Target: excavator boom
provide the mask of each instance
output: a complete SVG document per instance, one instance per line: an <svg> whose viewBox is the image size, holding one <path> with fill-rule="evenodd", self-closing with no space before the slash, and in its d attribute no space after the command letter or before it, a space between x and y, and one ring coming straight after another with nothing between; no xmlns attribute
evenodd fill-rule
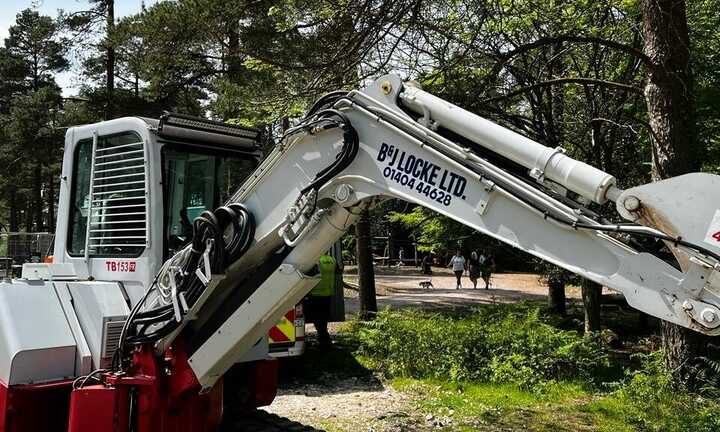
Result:
<svg viewBox="0 0 720 432"><path fill-rule="evenodd" d="M307 275L318 257L354 223L360 210L387 198L397 198L429 208L485 234L624 294L630 305L653 316L711 335L720 333L719 279L720 222L716 203L720 202L719 177L695 174L623 191L616 187L614 177L564 154L561 149L550 149L405 83L395 76L385 76L360 91L333 93L311 110L300 125L292 129L230 201L242 203L255 220L253 244L218 277L208 274L208 282L198 303L187 305L187 313L180 311L172 335L161 342L164 348L179 335L190 335L189 362L202 387L208 389L268 329L281 313L300 300L316 282ZM663 240L676 255L681 268L628 245L627 239L638 236ZM620 215L634 223L610 224L566 195L588 202L616 202ZM463 144L447 138L452 135L462 137ZM571 191L562 196L556 189Z"/></svg>

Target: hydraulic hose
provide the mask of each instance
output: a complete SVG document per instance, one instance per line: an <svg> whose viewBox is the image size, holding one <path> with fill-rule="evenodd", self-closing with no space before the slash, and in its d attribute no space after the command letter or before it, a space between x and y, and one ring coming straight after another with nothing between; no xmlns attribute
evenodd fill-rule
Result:
<svg viewBox="0 0 720 432"><path fill-rule="evenodd" d="M119 367L127 349L143 344L154 343L171 334L181 323L175 319L176 312L172 304L166 304L151 310L141 311L153 288L158 284L161 277L175 278L174 283L177 294L183 296L188 308L192 308L205 290L205 283L198 277L197 272L216 274L221 273L245 254L250 247L254 238L256 223L253 215L242 203L231 203L211 211L205 211L193 221L193 234L189 245L179 252L165 264L140 302L133 308L123 329L117 350L113 360L113 368ZM300 192L304 194L311 190L317 190L350 165L359 151L359 136L346 116L338 110L329 107L341 98L346 96L348 92L338 91L321 97L310 109L301 124L288 131L283 139L302 131L307 132L340 128L343 132L343 145L335 160L316 174L315 178ZM204 253L208 254L210 269L205 268ZM181 271L171 272L170 267L179 267Z"/></svg>
<svg viewBox="0 0 720 432"><path fill-rule="evenodd" d="M337 110L331 108L322 110L317 113L317 117L330 119L335 118L339 120L335 125L343 130L343 146L335 161L331 164L319 172L311 183L301 190L301 194L304 194L311 190L317 190L326 183L350 165L356 156L359 150L359 138L357 132L348 119L343 113Z"/></svg>
<svg viewBox="0 0 720 432"><path fill-rule="evenodd" d="M168 277L174 277L178 295L182 294L189 308L195 304L205 289L205 285L196 274L197 269L204 273L208 271L212 274L222 273L227 266L236 261L249 249L255 234L255 221L253 215L243 204L232 203L212 211L205 211L193 221L193 237L186 249L178 253L181 259L179 263L170 260L174 264L179 264L181 271L177 273L169 273ZM132 310L121 335L117 357L122 358L126 348L149 343L153 343L172 333L181 324L174 318L175 312L172 305L164 305L148 311L139 311L161 275L167 271L169 265L165 265L144 297ZM210 269L205 269L203 255L207 252L210 264ZM118 363L115 359L113 364L117 367ZM207 251L209 244L214 245Z"/></svg>

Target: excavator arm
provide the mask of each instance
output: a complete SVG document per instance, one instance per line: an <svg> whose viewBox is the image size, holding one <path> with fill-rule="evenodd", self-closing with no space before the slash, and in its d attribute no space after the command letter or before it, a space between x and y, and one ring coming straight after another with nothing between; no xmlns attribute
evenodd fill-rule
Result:
<svg viewBox="0 0 720 432"><path fill-rule="evenodd" d="M651 315L713 336L720 332L720 177L704 174L692 174L623 191L617 187L613 176L569 157L560 149L551 149L431 95L391 75L380 78L362 90L332 93L318 101L298 126L291 129L224 208L196 219L193 243L166 263L152 288L131 313L121 339L118 357L122 358L131 346L152 343L160 353L181 337L188 352L189 364L202 388L208 389L290 308L305 296L318 279L308 275L319 257L354 224L361 210L390 197L421 205L522 250L624 294L630 305ZM632 238L649 238L664 241L677 259L677 266L630 246ZM613 201L626 223L610 223L587 208L588 203L602 204Z"/></svg>

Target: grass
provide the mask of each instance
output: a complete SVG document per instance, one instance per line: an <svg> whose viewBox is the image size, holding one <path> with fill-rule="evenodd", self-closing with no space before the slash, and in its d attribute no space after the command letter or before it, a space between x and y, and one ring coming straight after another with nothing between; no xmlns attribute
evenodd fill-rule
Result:
<svg viewBox="0 0 720 432"><path fill-rule="evenodd" d="M578 431L623 432L628 431L677 432L690 431L711 432L720 430L720 405L717 401L670 390L659 383L656 377L646 375L639 381L637 375L625 383L618 383L616 391L602 392L581 382L555 382L547 384L541 392L524 390L513 384L473 383L454 383L431 379L399 378L391 380L390 384L397 390L413 395L416 407L422 414L441 419L452 418L451 424L445 429L456 431L478 430L483 431Z"/></svg>
<svg viewBox="0 0 720 432"><path fill-rule="evenodd" d="M488 305L475 310L450 312L384 311L372 322L351 321L343 325L331 351L320 351L311 346L303 357L280 369L294 371L293 381L313 383L360 376L382 388L376 377L410 397L404 417L371 419L361 425L347 419L320 419L318 426L330 432L365 430L381 431L390 430L504 431L693 432L720 432L720 399L683 392L673 387L654 343L648 341L648 332L635 324L635 316L616 311L604 315L605 321L622 339L621 347L615 342L612 349L599 337L585 337L578 330L576 316L560 319L547 313L541 304L524 303L511 305Z"/></svg>
<svg viewBox="0 0 720 432"><path fill-rule="evenodd" d="M439 428L454 431L594 431L703 432L720 431L720 401L674 390L657 352L638 359L611 350L596 339L588 339L566 326L567 322L546 314L538 304L487 306L481 310L458 315L418 313L412 311L384 312L372 323L351 322L342 327L339 349L348 355L341 355L339 368L332 358L316 359L329 367L338 367L341 373L374 373L385 377L395 389L412 396L415 411L426 417L428 429ZM627 352L647 349L637 339ZM327 425L332 430L345 430L339 425ZM619 317L619 322L626 322L627 317Z"/></svg>
<svg viewBox="0 0 720 432"><path fill-rule="evenodd" d="M490 431L501 430L567 431L593 430L593 416L574 408L593 398L580 383L554 383L547 386L545 391L541 393L523 390L512 384L472 383L452 383L430 380L402 378L393 380L391 384L394 388L414 395L418 409L427 415L439 418L452 418L452 430L485 430Z"/></svg>

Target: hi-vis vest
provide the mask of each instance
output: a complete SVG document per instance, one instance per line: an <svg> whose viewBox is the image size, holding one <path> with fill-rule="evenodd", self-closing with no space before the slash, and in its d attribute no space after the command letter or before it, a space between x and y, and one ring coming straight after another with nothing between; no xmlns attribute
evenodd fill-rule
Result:
<svg viewBox="0 0 720 432"><path fill-rule="evenodd" d="M332 296L334 292L335 283L336 261L331 255L322 255L319 259L319 263L318 265L321 278L320 282L312 289L310 295L321 297Z"/></svg>

